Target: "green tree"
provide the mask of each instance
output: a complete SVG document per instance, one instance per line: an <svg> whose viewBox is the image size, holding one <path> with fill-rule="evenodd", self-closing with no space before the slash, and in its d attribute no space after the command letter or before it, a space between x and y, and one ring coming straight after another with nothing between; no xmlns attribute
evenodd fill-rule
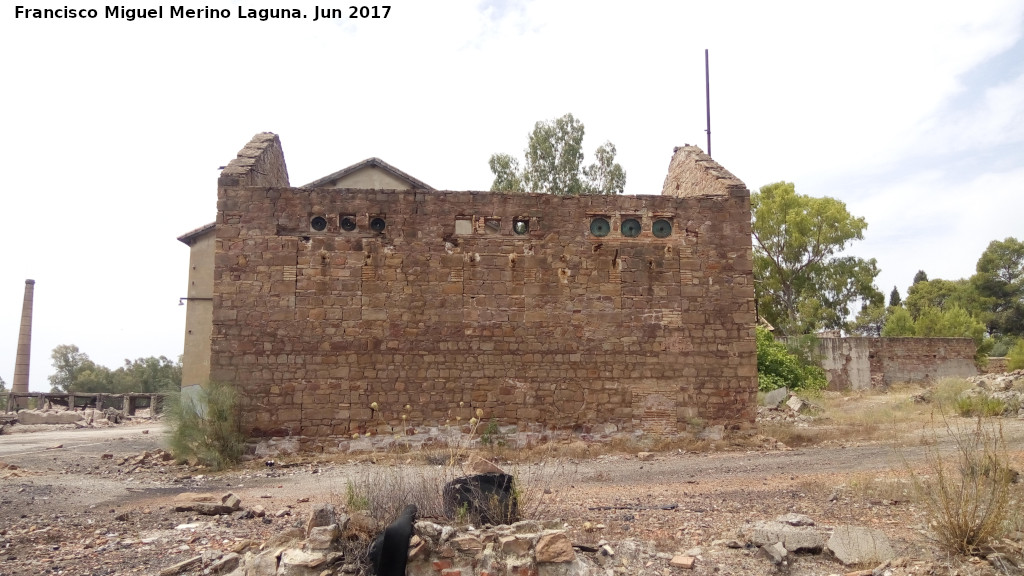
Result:
<svg viewBox="0 0 1024 576"><path fill-rule="evenodd" d="M1008 364L1008 369L1012 371L1022 369L1024 369L1024 339L1021 339L1011 348L1007 354Z"/></svg>
<svg viewBox="0 0 1024 576"><path fill-rule="evenodd" d="M992 241L978 260L976 266L976 273L971 279L971 284L982 298L987 299L991 314L986 321L990 333L1024 335L1024 243L1011 236L1001 241Z"/></svg>
<svg viewBox="0 0 1024 576"><path fill-rule="evenodd" d="M865 304L862 307L850 329L851 332L858 335L868 337L880 337L887 320L890 311L886 307L881 304Z"/></svg>
<svg viewBox="0 0 1024 576"><path fill-rule="evenodd" d="M141 393L160 392L179 389L181 381L181 361L172 361L163 356L157 357L139 358L133 361L125 360L123 366L113 370L95 363L75 345L59 345L50 353L55 373L49 376L52 391L64 392L105 393L126 393L137 392Z"/></svg>
<svg viewBox="0 0 1024 576"><path fill-rule="evenodd" d="M992 347L993 340L986 337L984 324L978 320L967 311L956 305L951 305L945 308L929 307L924 308L915 320L907 309L894 308L882 332L883 337L935 337L970 338L975 341L976 348L975 361L982 365L986 360L988 352Z"/></svg>
<svg viewBox="0 0 1024 576"><path fill-rule="evenodd" d="M904 308L894 308L889 315L885 324L881 332L881 337L912 337L916 335L916 330L913 318L908 310Z"/></svg>
<svg viewBox="0 0 1024 576"><path fill-rule="evenodd" d="M902 305L902 299L898 289L895 285L889 297L889 307L898 307Z"/></svg>
<svg viewBox="0 0 1024 576"><path fill-rule="evenodd" d="M559 118L549 121L538 121L529 135L524 167L520 169L518 160L510 155L501 153L492 155L489 160L489 166L495 178L491 186L492 191L543 193L573 196L583 194L622 194L626 180L626 173L619 164L615 162L616 148L611 142L606 142L595 151L596 162L583 168L584 155L582 145L585 130L584 125L570 113Z"/></svg>
<svg viewBox="0 0 1024 576"><path fill-rule="evenodd" d="M919 270L915 275L913 279L912 284L916 284L920 282L924 282L928 281L927 275L924 270Z"/></svg>
<svg viewBox="0 0 1024 576"><path fill-rule="evenodd" d="M139 358L133 361L125 360L124 365L113 372L112 380L117 383L115 387L126 391L146 393L163 392L180 389L181 383L182 366L180 361L174 362L163 356L155 357Z"/></svg>
<svg viewBox="0 0 1024 576"><path fill-rule="evenodd" d="M513 156L506 154L493 154L489 160L489 167L495 177L491 187L491 191L520 192L524 191L521 171L518 160Z"/></svg>
<svg viewBox="0 0 1024 576"><path fill-rule="evenodd" d="M81 376L85 373L95 370L95 364L89 359L88 355L80 351L76 345L58 345L51 351L51 357L54 373L48 377L52 392L70 392L76 390L76 384Z"/></svg>
<svg viewBox="0 0 1024 576"><path fill-rule="evenodd" d="M8 392L5 381L0 376L0 410L6 410L7 406L7 398Z"/></svg>
<svg viewBox="0 0 1024 576"><path fill-rule="evenodd" d="M821 329L847 329L851 303L858 301L869 304L884 304L884 297L872 283L879 272L875 259L866 260L851 256L837 256L852 241L862 239L867 224L863 218L851 216L843 202L830 197L816 198L797 194L793 183L780 182L764 186L751 196L753 222L755 286L761 315L784 334L791 335L811 332Z"/></svg>
<svg viewBox="0 0 1024 576"><path fill-rule="evenodd" d="M910 287L904 305L910 312L915 321L919 318L923 311L928 308L943 309L950 308L954 306L964 309L976 318L984 322L991 316L990 309L992 305L991 299L983 297L968 280L963 279L952 281L940 279L917 282Z"/></svg>

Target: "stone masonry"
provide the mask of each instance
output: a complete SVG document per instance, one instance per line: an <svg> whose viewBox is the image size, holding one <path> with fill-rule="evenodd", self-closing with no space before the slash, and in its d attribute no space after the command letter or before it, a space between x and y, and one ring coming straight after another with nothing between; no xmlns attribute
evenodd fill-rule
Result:
<svg viewBox="0 0 1024 576"><path fill-rule="evenodd" d="M973 376L979 373L974 361L976 346L971 338L820 338L819 347L830 390L864 389L887 386L898 383L914 383L935 382L943 378Z"/></svg>
<svg viewBox="0 0 1024 576"><path fill-rule="evenodd" d="M599 424L670 434L709 424L749 425L755 417L756 373L749 195L746 186L694 146L676 148L662 195L565 197L484 192L290 188L279 139L273 134L259 134L223 172L218 186L211 379L234 384L241 392L244 428L249 436L344 437L466 421L479 409L502 424L539 424L550 428L585 430Z"/></svg>

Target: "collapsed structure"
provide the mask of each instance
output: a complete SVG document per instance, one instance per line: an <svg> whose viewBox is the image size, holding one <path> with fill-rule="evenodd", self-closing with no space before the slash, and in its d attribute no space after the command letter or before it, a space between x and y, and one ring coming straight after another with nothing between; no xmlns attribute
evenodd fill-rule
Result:
<svg viewBox="0 0 1024 576"><path fill-rule="evenodd" d="M757 384L749 193L745 185L694 145L675 149L661 195L560 197L549 195L438 191L374 158L302 187L291 187L278 136L258 134L220 174L216 223L181 237L193 248L183 387L217 381L234 385L241 394L243 426L249 436L349 437L353 434L468 421L479 410L503 424L540 424L548 427L586 429L601 424L668 434L712 424L742 425L754 422ZM381 178L350 179L359 170Z"/></svg>

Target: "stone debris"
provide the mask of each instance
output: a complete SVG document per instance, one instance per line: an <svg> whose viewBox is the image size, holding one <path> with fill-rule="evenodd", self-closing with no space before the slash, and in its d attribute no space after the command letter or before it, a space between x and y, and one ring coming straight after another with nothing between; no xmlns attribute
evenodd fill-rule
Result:
<svg viewBox="0 0 1024 576"><path fill-rule="evenodd" d="M808 525L794 525L777 520L765 522L762 520L742 529L748 540L753 546L762 547L780 544L789 552L819 553L823 550L826 540L824 532Z"/></svg>
<svg viewBox="0 0 1024 576"><path fill-rule="evenodd" d="M827 543L828 549L835 558L844 565L861 564L875 564L892 559L895 554L885 534L877 530L861 527L843 525L836 527Z"/></svg>
<svg viewBox="0 0 1024 576"><path fill-rule="evenodd" d="M214 516L230 514L241 509L241 500L233 494L229 493L219 496L212 494L181 493L174 499L180 503L174 506L173 511L178 512L195 512L204 515Z"/></svg>
<svg viewBox="0 0 1024 576"><path fill-rule="evenodd" d="M775 409L779 407L781 403L787 399L789 395L789 390L785 386L768 392L764 396L762 402L763 406L770 409Z"/></svg>

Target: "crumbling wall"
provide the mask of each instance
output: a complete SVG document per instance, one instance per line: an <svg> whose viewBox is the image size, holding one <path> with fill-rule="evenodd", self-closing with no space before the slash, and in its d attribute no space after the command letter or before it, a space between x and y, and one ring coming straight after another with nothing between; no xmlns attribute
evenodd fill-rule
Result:
<svg viewBox="0 0 1024 576"><path fill-rule="evenodd" d="M250 436L338 437L470 419L478 408L504 424L527 422L584 430L601 423L668 433L685 431L691 423L752 424L756 378L749 200L745 187L685 198L668 196L574 197L465 192L309 189L223 185L218 199L211 379L233 383L242 391L244 424ZM622 234L623 222L633 219L641 225L637 237ZM599 237L590 230L596 218L604 219L611 231ZM694 159L700 150L679 149Z"/></svg>
<svg viewBox="0 0 1024 576"><path fill-rule="evenodd" d="M969 377L978 373L974 360L975 344L970 338L820 338L819 343L819 352L822 356L821 363L826 372L830 389L864 389L901 383L933 382L946 377Z"/></svg>

